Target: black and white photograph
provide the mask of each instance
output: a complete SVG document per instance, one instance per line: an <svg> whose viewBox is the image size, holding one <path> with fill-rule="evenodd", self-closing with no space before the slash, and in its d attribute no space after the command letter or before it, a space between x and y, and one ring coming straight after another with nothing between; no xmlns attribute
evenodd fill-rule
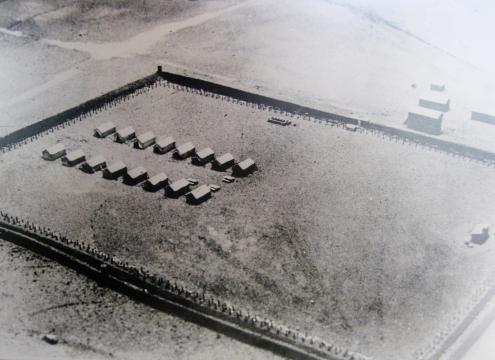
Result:
<svg viewBox="0 0 495 360"><path fill-rule="evenodd" d="M495 45L495 1L485 0L0 0L0 359L144 360L495 360Z"/></svg>

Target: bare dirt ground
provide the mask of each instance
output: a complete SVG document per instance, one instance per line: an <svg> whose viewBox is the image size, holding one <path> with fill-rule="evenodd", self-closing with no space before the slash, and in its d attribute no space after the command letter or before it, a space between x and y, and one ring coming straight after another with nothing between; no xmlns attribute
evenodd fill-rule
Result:
<svg viewBox="0 0 495 360"><path fill-rule="evenodd" d="M248 346L162 312L151 309L144 305L131 301L126 297L101 287L72 271L24 249L2 241L0 245L0 268L3 275L0 280L1 287L0 300L2 304L0 311L0 358L43 359L65 359L69 358L82 359L204 359L208 353L214 359L279 359L270 353ZM49 345L41 339L46 334L56 335L60 341L55 345Z"/></svg>
<svg viewBox="0 0 495 360"><path fill-rule="evenodd" d="M431 82L446 83L453 109L445 116L443 137L492 150L495 126L469 121L471 110L494 112L490 99L495 95L494 76L485 66L490 54L475 52L464 34L457 43L446 35L456 31L450 21L466 24L464 16L472 22L470 29L478 29L478 33L468 32L478 48L489 31L474 22L476 8L443 6L449 9L449 17L444 16L441 4L431 5L428 1L416 8L428 7L432 13L422 16L408 7L387 6L380 3L366 5L358 0L340 1L315 0L303 3L296 1L229 1L225 0L160 2L147 0L142 2L69 2L49 3L4 1L0 5L4 13L4 26L10 33L0 33L0 46L7 56L2 59L3 80L0 90L1 125L3 134L67 108L146 74L159 63L171 68L195 72L238 86L347 115L351 115L403 128L408 111L414 107ZM459 44L465 44L466 51L462 52ZM153 39L143 46L143 39Z"/></svg>
<svg viewBox="0 0 495 360"><path fill-rule="evenodd" d="M2 183L11 185L2 195L2 203L12 212L61 231L70 237L90 241L100 249L179 280L189 287L200 288L257 313L294 326L376 358L414 358L413 352L429 343L434 335L471 300L472 292L493 270L490 260L494 245L469 250L463 244L473 224L493 221L492 169L442 154L390 141L368 134L355 133L306 121L297 121L297 127L283 128L266 123L270 113L166 87L160 87L5 155L2 161ZM153 174L163 170L170 178L193 177L204 183L221 184L222 188L211 200L197 207L187 205L183 199L165 199L162 193L150 193L52 162L40 160L41 149L58 141L73 149L81 147L91 154L103 154L109 161L124 160L130 167L142 165ZM257 161L260 171L231 185L221 183L222 173L173 159L170 155L159 155L92 137L92 128L108 119L120 126L132 125L139 133L149 129L158 134L173 135L179 143L191 141L199 148L209 146L219 153L231 151L238 160L248 156Z"/></svg>
<svg viewBox="0 0 495 360"><path fill-rule="evenodd" d="M444 2L420 2L416 9L405 6L395 7L396 14L385 1L365 2L356 0L333 2L315 0L310 2L286 1L250 1L244 6L223 13L226 8L246 3L239 1L23 1L6 0L0 3L0 136L8 133L148 74L161 62L168 69L188 72L236 86L344 114L348 114L401 127L408 111L431 81L445 82L452 100L452 111L445 116L445 138L493 150L494 126L466 121L474 108L490 108L494 90L493 76L485 67L473 66L478 55L473 46L484 42L483 32L491 34L479 17L491 13L478 1L472 9ZM148 31L157 34L158 40L144 50L131 39ZM353 153L345 162L361 164L362 153ZM219 181L209 173L195 169L201 179ZM83 192L96 192L95 197L104 196L95 189L92 179ZM396 172L402 171L407 154L396 160ZM454 179L457 188L446 186L455 194L464 191L464 186ZM435 255L423 262L442 268ZM383 172L395 171L386 168L391 160L383 154L387 160L380 168ZM436 169L438 178L444 175L434 162L427 168ZM407 338L402 322L397 337ZM174 174L190 173L181 167L174 167ZM451 276L452 282L442 286L456 287L456 276ZM129 52L112 51L128 45ZM170 27L168 35L162 33L164 24ZM394 194L406 192L406 188L394 189ZM458 300L434 298L440 303ZM360 177L359 168L348 176ZM492 57L483 56L485 63L490 65ZM431 208L424 206L425 216L429 216ZM480 221L476 211L470 221ZM81 224L74 218L74 232ZM386 146L384 151L394 152L395 148ZM458 233L466 232L469 225L465 225ZM362 143L381 147L383 143ZM107 55L97 58L103 48ZM416 34L427 41L417 41ZM474 258L486 256L475 252ZM472 187L478 181L468 180ZM371 151L362 145L362 152ZM362 210L370 205L361 203ZM473 29L480 30L471 37ZM418 10L414 18L409 15Z"/></svg>

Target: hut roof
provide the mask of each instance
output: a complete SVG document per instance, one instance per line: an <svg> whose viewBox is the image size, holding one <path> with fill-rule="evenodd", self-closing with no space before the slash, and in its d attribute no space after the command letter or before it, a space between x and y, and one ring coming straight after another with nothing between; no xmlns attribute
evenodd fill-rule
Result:
<svg viewBox="0 0 495 360"><path fill-rule="evenodd" d="M214 151L209 147L208 147L201 150L196 153L197 157L201 159L204 159L210 156L214 155Z"/></svg>
<svg viewBox="0 0 495 360"><path fill-rule="evenodd" d="M182 155L186 153L194 150L195 148L195 147L192 142L188 142L183 144L178 147L177 148L177 153L180 155Z"/></svg>
<svg viewBox="0 0 495 360"><path fill-rule="evenodd" d="M199 200L210 194L211 192L210 188L206 185L202 185L190 192L190 197L191 195L194 199Z"/></svg>
<svg viewBox="0 0 495 360"><path fill-rule="evenodd" d="M105 158L104 157L100 155L97 155L87 160L87 165L93 168L106 162Z"/></svg>
<svg viewBox="0 0 495 360"><path fill-rule="evenodd" d="M489 231L489 224L477 224L472 231L472 234L481 234L485 233Z"/></svg>
<svg viewBox="0 0 495 360"><path fill-rule="evenodd" d="M449 99L446 95L440 92L435 92L431 91L424 94L420 97L420 101L424 101L431 102L444 105L448 104L450 100Z"/></svg>
<svg viewBox="0 0 495 360"><path fill-rule="evenodd" d="M237 165L239 168L239 169L244 171L249 169L250 168L255 165L255 162L250 158L248 158L238 163Z"/></svg>
<svg viewBox="0 0 495 360"><path fill-rule="evenodd" d="M50 147L45 150L49 155L54 155L59 153L65 151L65 147L62 143L58 143L55 145Z"/></svg>
<svg viewBox="0 0 495 360"><path fill-rule="evenodd" d="M218 164L222 165L234 160L234 158L232 154L230 153L226 153L215 159Z"/></svg>
<svg viewBox="0 0 495 360"><path fill-rule="evenodd" d="M142 143L147 143L145 142L151 141L155 139L155 136L152 131L147 131L147 132L140 134L137 136L137 140Z"/></svg>
<svg viewBox="0 0 495 360"><path fill-rule="evenodd" d="M132 169L127 172L127 173L129 177L134 179L147 173L147 172L144 167L140 166L137 167Z"/></svg>
<svg viewBox="0 0 495 360"><path fill-rule="evenodd" d="M169 187L172 191L177 192L190 186L190 184L186 179L182 178L182 179L176 181L170 184Z"/></svg>
<svg viewBox="0 0 495 360"><path fill-rule="evenodd" d="M114 162L107 167L107 170L111 173L115 173L122 170L126 168L126 165L121 161L118 161Z"/></svg>
<svg viewBox="0 0 495 360"><path fill-rule="evenodd" d="M113 122L109 121L99 125L100 126L96 127L95 131L101 134L112 130L115 129L115 124L114 126Z"/></svg>
<svg viewBox="0 0 495 360"><path fill-rule="evenodd" d="M172 137L168 136L162 136L156 140L156 143L159 147L164 148L169 146L175 143L175 141Z"/></svg>
<svg viewBox="0 0 495 360"><path fill-rule="evenodd" d="M441 120L443 117L443 113L438 111L426 108L421 107L417 106L414 110L409 112L409 115L418 116L431 119L434 120Z"/></svg>
<svg viewBox="0 0 495 360"><path fill-rule="evenodd" d="M69 161L74 161L82 158L86 156L85 155L81 148L70 152L66 154L66 159Z"/></svg>
<svg viewBox="0 0 495 360"><path fill-rule="evenodd" d="M134 134L135 134L135 130L130 126L128 126L117 130L117 135L122 138L126 138Z"/></svg>
<svg viewBox="0 0 495 360"><path fill-rule="evenodd" d="M165 173L161 172L148 179L148 182L152 185L154 186L160 183L160 182L167 181L168 179L167 175Z"/></svg>

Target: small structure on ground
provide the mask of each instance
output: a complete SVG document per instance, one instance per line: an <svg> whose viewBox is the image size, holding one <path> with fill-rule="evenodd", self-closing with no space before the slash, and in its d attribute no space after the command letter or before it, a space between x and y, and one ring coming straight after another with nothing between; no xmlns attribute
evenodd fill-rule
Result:
<svg viewBox="0 0 495 360"><path fill-rule="evenodd" d="M216 157L213 161L212 165L212 169L220 171L223 171L229 168L234 165L235 161L233 155L229 153L225 153L219 157Z"/></svg>
<svg viewBox="0 0 495 360"><path fill-rule="evenodd" d="M471 118L473 120L488 123L494 125L495 125L495 115L493 114L491 115L485 112L472 111Z"/></svg>
<svg viewBox="0 0 495 360"><path fill-rule="evenodd" d="M199 181L198 179L190 178L185 179L192 185L196 185L200 182Z"/></svg>
<svg viewBox="0 0 495 360"><path fill-rule="evenodd" d="M181 179L176 181L170 184L169 185L166 189L166 195L169 197L176 198L188 192L190 187L190 183L185 179L183 178Z"/></svg>
<svg viewBox="0 0 495 360"><path fill-rule="evenodd" d="M475 243L476 244L482 244L488 240L489 236L489 225L487 224L477 224L471 233L471 242Z"/></svg>
<svg viewBox="0 0 495 360"><path fill-rule="evenodd" d="M115 141L120 143L124 143L134 138L135 138L135 130L130 126L128 126L121 129L118 129L115 135Z"/></svg>
<svg viewBox="0 0 495 360"><path fill-rule="evenodd" d="M346 123L345 125L345 129L352 132L356 132L357 131L359 127L358 125Z"/></svg>
<svg viewBox="0 0 495 360"><path fill-rule="evenodd" d="M441 134L442 125L443 117L443 113L436 111L428 109L418 107L417 109L408 113L408 117L406 121L407 127L414 130L423 132L434 135L438 135Z"/></svg>
<svg viewBox="0 0 495 360"><path fill-rule="evenodd" d="M419 99L419 106L430 109L445 112L449 111L450 105L450 99L442 93L428 92L430 93L426 94Z"/></svg>
<svg viewBox="0 0 495 360"><path fill-rule="evenodd" d="M166 137L161 137L157 139L155 144L154 147L154 152L161 154L163 154L175 148L175 141L172 137L168 136Z"/></svg>
<svg viewBox="0 0 495 360"><path fill-rule="evenodd" d="M53 334L45 334L47 335L43 335L42 340L51 345L55 345L58 344L59 340L59 338L57 335Z"/></svg>
<svg viewBox="0 0 495 360"><path fill-rule="evenodd" d="M145 189L149 191L157 191L165 187L168 183L168 178L166 174L162 172L160 172L147 180L144 186Z"/></svg>
<svg viewBox="0 0 495 360"><path fill-rule="evenodd" d="M251 158L248 158L238 163L233 166L232 174L235 176L246 176L251 173L258 169L255 163Z"/></svg>
<svg viewBox="0 0 495 360"><path fill-rule="evenodd" d="M53 161L65 155L66 155L66 151L65 146L61 143L59 143L46 149L42 151L42 158L46 160Z"/></svg>
<svg viewBox="0 0 495 360"><path fill-rule="evenodd" d="M173 157L175 157L179 159L184 159L193 154L195 150L195 147L192 142L187 142L177 147Z"/></svg>
<svg viewBox="0 0 495 360"><path fill-rule="evenodd" d="M154 144L156 138L152 131L150 131L140 134L136 137L135 147L141 149L145 149L150 146Z"/></svg>
<svg viewBox="0 0 495 360"><path fill-rule="evenodd" d="M282 119L274 117L272 117L268 119L268 122L278 125L285 126L287 126L291 124L291 121L289 120Z"/></svg>
<svg viewBox="0 0 495 360"><path fill-rule="evenodd" d="M125 174L127 167L122 161L116 161L106 167L103 171L103 177L109 179L116 179L121 176Z"/></svg>
<svg viewBox="0 0 495 360"><path fill-rule="evenodd" d="M225 183L231 183L235 181L235 178L231 176L226 176L221 180Z"/></svg>
<svg viewBox="0 0 495 360"><path fill-rule="evenodd" d="M106 166L106 161L104 157L100 155L97 155L89 159L84 163L82 164L81 169L86 172L89 173L94 173L97 171L104 169Z"/></svg>
<svg viewBox="0 0 495 360"><path fill-rule="evenodd" d="M445 84L437 83L431 83L430 86L430 90L440 92L444 92L446 88Z"/></svg>
<svg viewBox="0 0 495 360"><path fill-rule="evenodd" d="M190 192L186 195L187 201L188 203L196 205L201 203L205 201L211 197L211 192L210 188L206 185L202 185Z"/></svg>
<svg viewBox="0 0 495 360"><path fill-rule="evenodd" d="M139 183L148 179L148 174L144 167L140 166L137 167L127 171L124 175L124 183L130 185L135 185Z"/></svg>
<svg viewBox="0 0 495 360"><path fill-rule="evenodd" d="M104 138L111 134L115 132L116 128L114 124L113 123L109 121L102 124L95 128L94 132L94 136L98 137L99 138Z"/></svg>
<svg viewBox="0 0 495 360"><path fill-rule="evenodd" d="M77 165L85 161L85 156L84 152L80 149L77 150L73 151L72 151L66 154L62 159L62 164L65 166L69 166L69 167Z"/></svg>
<svg viewBox="0 0 495 360"><path fill-rule="evenodd" d="M212 192L216 192L220 190L222 188L219 186L214 184L210 184L209 187Z"/></svg>
<svg viewBox="0 0 495 360"><path fill-rule="evenodd" d="M193 157L192 162L194 164L200 166L204 165L213 160L215 154L213 150L209 147L208 147L198 151L197 151Z"/></svg>

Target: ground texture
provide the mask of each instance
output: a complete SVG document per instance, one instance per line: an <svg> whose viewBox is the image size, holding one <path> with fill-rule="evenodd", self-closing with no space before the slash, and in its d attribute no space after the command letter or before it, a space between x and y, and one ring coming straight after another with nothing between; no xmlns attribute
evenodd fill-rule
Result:
<svg viewBox="0 0 495 360"><path fill-rule="evenodd" d="M377 358L414 358L414 352L431 342L431 338L470 301L472 292L491 271L490 258L493 248L488 243L484 248L468 249L463 245L473 224L493 221L493 200L490 195L492 169L442 154L387 140L371 134L352 132L322 124L296 119L296 127L281 127L268 123L269 112L167 86L160 86L2 156L1 182L9 185L1 196L2 203L12 213L49 226L73 238L88 241L105 252L119 256L159 274L171 276L189 287L202 289L244 308ZM71 149L81 148L91 155L101 154L110 161L123 160L131 167L142 165L152 174L163 171L172 179L191 176L202 183L222 185L222 189L201 206L190 206L182 199L167 199L162 192L152 193L70 168L40 159L41 149L60 141ZM199 148L210 146L218 153L230 152L239 160L249 156L257 162L259 171L232 184L224 184L220 181L225 174L191 164L189 160L174 160L170 154L156 155L149 149L143 151L92 136L93 127L110 119L120 126L132 125L138 132L152 130L156 134L171 135L180 143L191 141Z"/></svg>

